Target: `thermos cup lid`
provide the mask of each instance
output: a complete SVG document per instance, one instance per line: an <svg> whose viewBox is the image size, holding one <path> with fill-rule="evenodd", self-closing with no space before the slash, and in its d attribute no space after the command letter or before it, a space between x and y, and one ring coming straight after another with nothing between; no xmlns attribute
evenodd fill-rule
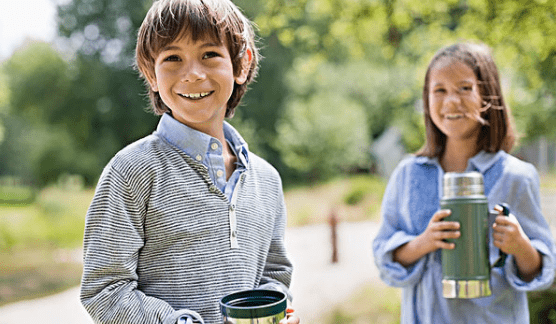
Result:
<svg viewBox="0 0 556 324"><path fill-rule="evenodd" d="M443 181L443 198L469 197L472 196L484 196L484 188L483 177L481 173L473 171L470 172L448 172L444 174Z"/></svg>
<svg viewBox="0 0 556 324"><path fill-rule="evenodd" d="M287 296L283 293L278 291L270 290L254 289L256 290L247 290L236 292L223 297L220 301L221 314L229 318L247 318L251 319L258 318L262 318L276 315L285 312L287 307Z"/></svg>

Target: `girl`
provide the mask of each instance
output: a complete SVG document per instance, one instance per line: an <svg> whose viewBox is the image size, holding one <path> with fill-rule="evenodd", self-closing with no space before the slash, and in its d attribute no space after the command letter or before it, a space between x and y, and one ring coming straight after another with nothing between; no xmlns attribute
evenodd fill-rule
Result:
<svg viewBox="0 0 556 324"><path fill-rule="evenodd" d="M529 323L529 317L526 291L548 288L554 279L554 260L555 246L547 223L541 214L538 173L533 166L509 155L515 139L509 110L503 99L497 69L486 45L457 44L442 49L433 57L426 74L423 92L426 143L420 151L400 163L390 178L382 204L382 226L373 243L375 262L384 281L390 285L403 288L401 323ZM483 175L490 210L498 203L507 202L512 212L511 217L498 216L493 226L490 242L490 262L495 263L500 250L509 255L503 268L493 268L491 275L492 296L475 299L445 299L442 293L441 249L454 249L454 243L448 243L444 239L456 239L460 236L459 223L442 220L450 214L450 210L438 210L442 193L441 181L445 172L458 172L477 171Z"/></svg>

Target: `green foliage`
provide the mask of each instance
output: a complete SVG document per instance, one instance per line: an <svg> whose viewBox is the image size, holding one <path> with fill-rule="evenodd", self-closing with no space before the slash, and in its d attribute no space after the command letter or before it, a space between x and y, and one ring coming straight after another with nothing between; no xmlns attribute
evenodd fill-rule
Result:
<svg viewBox="0 0 556 324"><path fill-rule="evenodd" d="M276 146L279 151L284 162L290 167L303 174L309 175L313 179L325 179L340 172L368 165L368 155L366 151L369 146L368 128L362 106L340 93L327 93L323 92L310 97L307 101L299 100L293 101L286 106L285 115L278 125Z"/></svg>
<svg viewBox="0 0 556 324"><path fill-rule="evenodd" d="M69 89L70 81L67 71L67 65L60 55L48 43L37 42L28 44L25 48L14 53L12 57L5 63L5 72L7 76L11 113L20 116L33 123L41 124L55 122L58 116L62 115Z"/></svg>
<svg viewBox="0 0 556 324"><path fill-rule="evenodd" d="M372 176L373 177L355 177L351 179L349 191L344 195L343 201L348 205L356 205L362 202L366 196L371 195L377 196L377 201L381 201L385 188L384 182L380 178Z"/></svg>
<svg viewBox="0 0 556 324"><path fill-rule="evenodd" d="M527 138L545 136L556 138L554 97L556 93L556 3L547 1L412 0L366 1L362 0L239 0L235 1L258 26L263 58L259 76L246 95L232 123L238 127L256 152L273 163L284 177L285 183L299 180L299 174L319 178L334 170L352 168L355 161L341 163L335 159L346 151L323 155L323 147L331 143L313 145L320 140L335 142L332 135L321 136L336 128L322 123L324 107L314 107L330 100L335 105L340 102L345 116L358 116L365 120L368 144L392 124L402 130L407 151L414 151L421 146L423 139L422 117L413 107L418 106L425 71L429 60L439 48L461 40L481 41L491 46L501 73L506 100L513 109L518 130ZM148 0L73 0L58 6L59 31L62 38L57 41L69 55L61 56L48 44L34 43L16 53L4 63L0 72L0 174L16 174L34 179L42 184L55 181L65 167L69 172L83 174L88 185L94 184L103 166L116 151L131 142L150 133L155 127L158 118L143 112L147 104L144 86L133 67L136 32L152 2ZM287 131L301 131L300 136L320 136L296 145L292 137L283 134ZM305 127L293 121L294 112L304 112ZM338 124L344 127L348 124L338 112L330 112ZM37 145L19 136L34 133ZM281 147L283 142L297 151L292 153ZM367 158L357 153L362 165L368 165ZM53 147L56 140L63 144L58 148Z"/></svg>

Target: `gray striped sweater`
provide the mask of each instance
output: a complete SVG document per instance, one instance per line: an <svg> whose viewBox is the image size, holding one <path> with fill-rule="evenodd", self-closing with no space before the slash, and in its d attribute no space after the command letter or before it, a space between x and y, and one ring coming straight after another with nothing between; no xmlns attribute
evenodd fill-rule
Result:
<svg viewBox="0 0 556 324"><path fill-rule="evenodd" d="M278 289L287 292L293 267L287 257L284 245L286 213L279 173L268 163L251 152L247 169L242 175L231 202L212 182L206 168L166 141L155 132L123 149L106 166L99 180L94 197L87 214L84 238L84 268L81 290L81 301L96 323L129 323L136 324L175 323L179 316L191 311L199 313L206 323L222 323L218 301L225 295L238 290L260 288Z"/></svg>

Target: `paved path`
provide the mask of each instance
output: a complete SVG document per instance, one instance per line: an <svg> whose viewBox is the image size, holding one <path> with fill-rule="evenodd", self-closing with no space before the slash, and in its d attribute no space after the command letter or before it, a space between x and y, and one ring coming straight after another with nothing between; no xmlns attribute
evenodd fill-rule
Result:
<svg viewBox="0 0 556 324"><path fill-rule="evenodd" d="M371 242L376 233L378 225L372 221L362 223L340 223L338 229L338 239L339 263L331 264L331 233L327 224L288 229L286 235L287 247L294 264L294 275L291 287L294 298L294 305L297 313L304 323L316 323L317 318L333 306L345 300L363 284L372 280L378 280L376 267L372 263ZM93 324L78 301L79 288L73 288L65 292L45 298L15 303L0 308L0 324L38 323L43 324Z"/></svg>

